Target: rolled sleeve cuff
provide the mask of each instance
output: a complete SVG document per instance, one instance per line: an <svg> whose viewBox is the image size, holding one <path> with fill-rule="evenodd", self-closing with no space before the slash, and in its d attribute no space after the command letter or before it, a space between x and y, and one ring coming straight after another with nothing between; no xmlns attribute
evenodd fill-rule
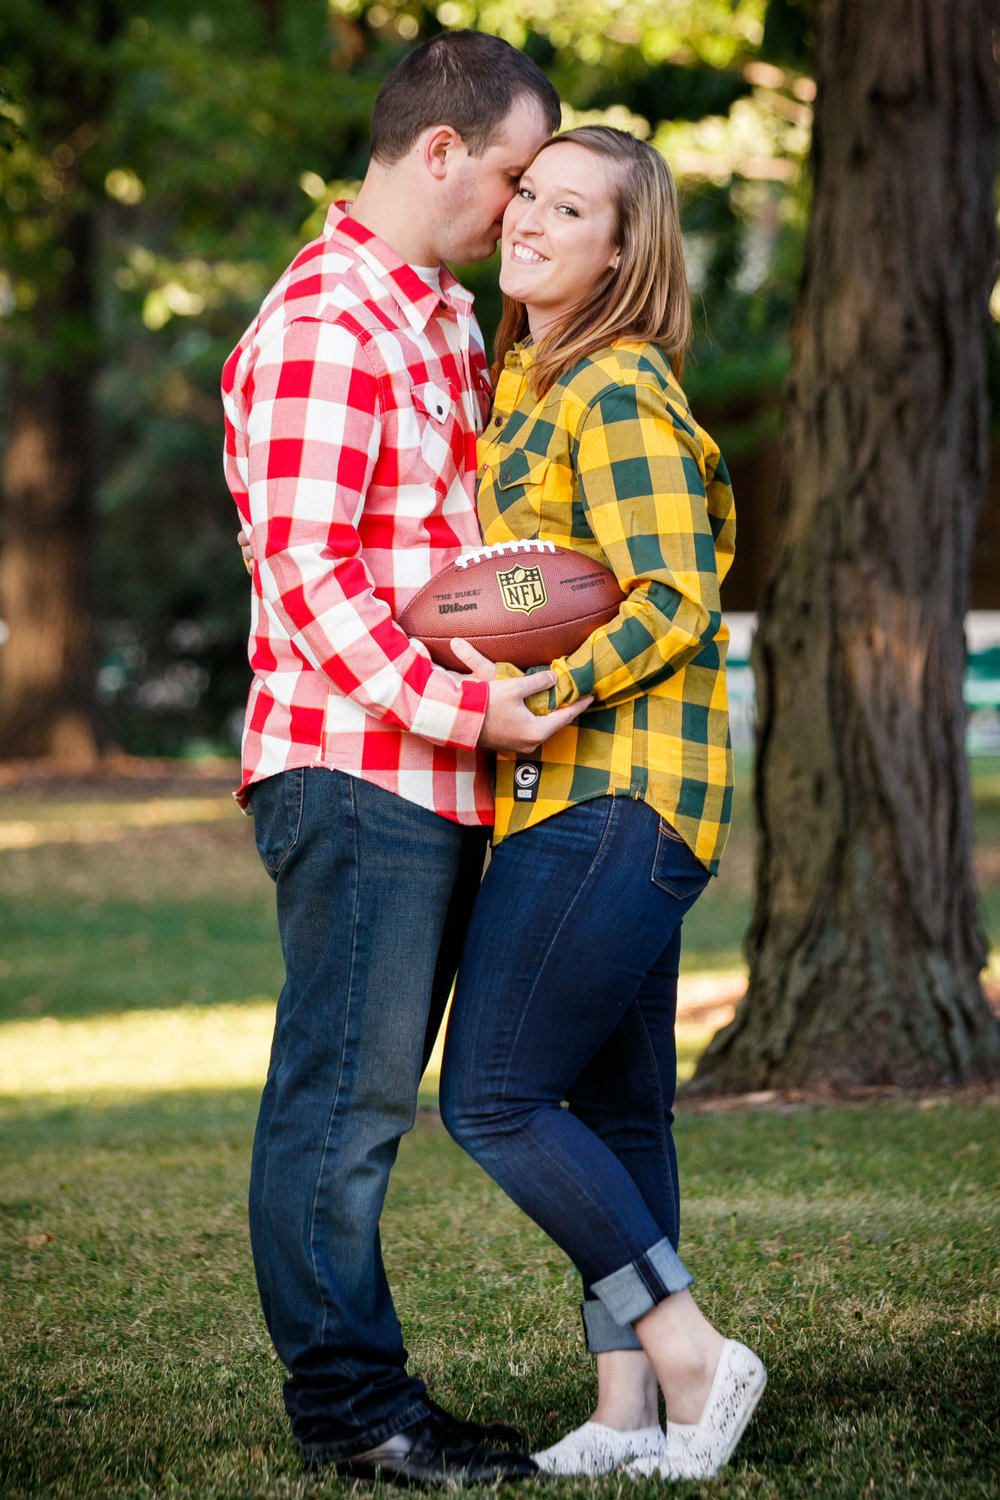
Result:
<svg viewBox="0 0 1000 1500"><path fill-rule="evenodd" d="M533 715L543 717L550 712L555 705L553 700L554 696L552 690L541 690L528 696L524 701L526 706ZM497 679L508 679L521 678L532 675L532 671L526 672L508 663L499 663L497 667ZM540 666L531 670L536 671L548 670Z"/></svg>
<svg viewBox="0 0 1000 1500"><path fill-rule="evenodd" d="M693 1279L667 1239L663 1238L636 1260L594 1283L591 1288L615 1322L622 1324L632 1324L671 1294L684 1290L693 1283Z"/></svg>
<svg viewBox="0 0 1000 1500"><path fill-rule="evenodd" d="M585 694L562 659L551 664L551 669L556 672L557 680L551 689L532 694L525 700L526 706L537 716L542 717L558 708L579 700Z"/></svg>
<svg viewBox="0 0 1000 1500"><path fill-rule="evenodd" d="M525 705L534 716L545 717L555 706L552 700L553 695L551 690L547 691L543 690L527 696L524 701Z"/></svg>

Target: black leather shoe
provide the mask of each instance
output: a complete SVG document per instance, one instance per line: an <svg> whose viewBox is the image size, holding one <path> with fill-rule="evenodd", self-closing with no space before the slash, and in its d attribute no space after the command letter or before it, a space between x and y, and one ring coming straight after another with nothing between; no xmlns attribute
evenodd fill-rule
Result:
<svg viewBox="0 0 1000 1500"><path fill-rule="evenodd" d="M470 1483L491 1483L497 1480L511 1481L532 1477L539 1472L533 1460L525 1454L490 1447L463 1436L431 1412L424 1421L367 1453L336 1461L335 1468L337 1473L349 1478L386 1481L428 1488L459 1481ZM410 1440L404 1452L402 1440Z"/></svg>
<svg viewBox="0 0 1000 1500"><path fill-rule="evenodd" d="M427 1403L435 1417L443 1424L465 1438L492 1448L498 1447L525 1450L527 1446L527 1436L515 1427L499 1422L480 1423L460 1418L440 1406L429 1397L425 1396Z"/></svg>

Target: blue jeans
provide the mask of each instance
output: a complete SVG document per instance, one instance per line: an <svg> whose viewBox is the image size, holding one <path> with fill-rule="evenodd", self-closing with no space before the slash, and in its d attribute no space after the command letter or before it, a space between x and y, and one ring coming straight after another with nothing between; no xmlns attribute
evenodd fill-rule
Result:
<svg viewBox="0 0 1000 1500"><path fill-rule="evenodd" d="M668 1294L690 1285L692 1279L677 1255L678 1215L677 1169L671 1130L676 1074L674 1029L681 920L710 877L678 835L648 805L624 798L600 797L574 806L501 842L488 867L467 936L446 1042L441 1084L441 1110L449 1132L573 1260L584 1282L584 1319L591 1350L639 1346L629 1326Z"/></svg>
<svg viewBox="0 0 1000 1500"><path fill-rule="evenodd" d="M382 1262L378 1224L400 1137L413 1126L420 1077L448 997L485 854L485 831L460 826L362 780L318 767L283 772L256 785L251 796L258 850L276 885L278 922L287 977L278 1002L271 1058L254 1140L250 1189L251 1241L262 1307L276 1350L289 1370L284 1399L298 1447L306 1458L324 1462L363 1451L426 1415L424 1383L406 1373L406 1352Z"/></svg>

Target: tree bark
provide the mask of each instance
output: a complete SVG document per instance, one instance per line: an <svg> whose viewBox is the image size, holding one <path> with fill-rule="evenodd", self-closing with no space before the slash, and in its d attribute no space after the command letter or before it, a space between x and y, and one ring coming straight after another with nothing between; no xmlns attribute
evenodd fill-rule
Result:
<svg viewBox="0 0 1000 1500"><path fill-rule="evenodd" d="M33 368L14 371L10 405L10 433L2 471L3 546L0 555L0 614L10 633L0 652L0 758L53 758L83 762L93 761L98 751L91 608L92 480L93 423L91 410L92 358L65 345L63 360L44 358ZM40 338L53 326L85 330L81 343L91 344L92 220L82 211L67 226L63 243L71 252L72 266L61 280L57 300L38 310L35 326Z"/></svg>
<svg viewBox="0 0 1000 1500"><path fill-rule="evenodd" d="M962 1084L1000 1076L1000 1027L985 1005L978 977L984 962L972 861L972 810L964 742L964 621L975 514L985 486L987 457L986 308L995 270L996 74L991 0L822 0L818 25L813 208L797 309L784 424L783 534L755 641L758 712L756 801L758 866L755 913L748 941L750 988L733 1021L714 1038L693 1081L695 1090Z"/></svg>

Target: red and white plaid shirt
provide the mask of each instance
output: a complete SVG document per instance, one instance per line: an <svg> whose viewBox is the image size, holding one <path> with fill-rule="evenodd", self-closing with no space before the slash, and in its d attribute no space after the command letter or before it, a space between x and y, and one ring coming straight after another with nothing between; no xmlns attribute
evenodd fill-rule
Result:
<svg viewBox="0 0 1000 1500"><path fill-rule="evenodd" d="M241 806L252 783L287 769L321 765L355 775L461 824L492 822L492 791L488 757L475 749L487 706L488 686L442 670L396 626L395 619L418 589L463 551L481 545L474 505L476 438L488 415L490 392L486 361L469 293L442 267L440 293L336 204L332 206L321 237L304 247L275 286L224 368L225 472L255 557L249 656L254 675L245 718Z"/></svg>

